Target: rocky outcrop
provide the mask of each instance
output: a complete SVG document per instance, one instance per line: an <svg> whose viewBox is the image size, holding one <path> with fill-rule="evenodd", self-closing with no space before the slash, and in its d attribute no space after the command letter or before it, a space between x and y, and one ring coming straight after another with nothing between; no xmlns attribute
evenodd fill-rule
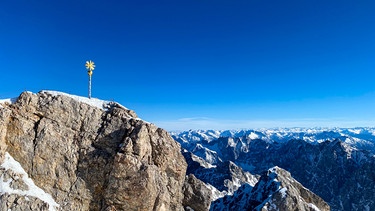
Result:
<svg viewBox="0 0 375 211"><path fill-rule="evenodd" d="M211 165L205 161L201 158L196 156L190 152L184 151L183 154L188 164L187 174L192 174L196 177L204 182L213 186L220 191L232 194L243 184L250 184L252 187L257 181L257 177L253 175L248 172L244 171L234 163L230 161L218 162L217 165Z"/></svg>
<svg viewBox="0 0 375 211"><path fill-rule="evenodd" d="M321 198L304 187L290 175L290 173L278 167L273 167L264 173L261 177L259 181L254 187L251 192L251 196L249 198L249 206L248 210L263 210L261 211L270 210L275 210L286 211L293 210L308 211L312 210L329 211L330 209L329 205Z"/></svg>
<svg viewBox="0 0 375 211"><path fill-rule="evenodd" d="M194 176L193 174L188 174L186 178L183 188L184 195L183 206L184 206L186 210L191 209L195 211L205 211L209 210L212 199L212 193L210 189L201 181Z"/></svg>
<svg viewBox="0 0 375 211"><path fill-rule="evenodd" d="M210 210L213 211L220 211L241 210L247 210L249 205L250 194L253 187L254 186L252 186L248 184L243 184L242 186L238 188L239 189L232 194L234 195L226 195L223 197L219 198L211 203Z"/></svg>
<svg viewBox="0 0 375 211"><path fill-rule="evenodd" d="M68 96L52 94L48 92L41 92L37 94L23 92L15 103L0 108L0 160L4 162L7 153L20 163L25 172L35 185L53 198L57 205L53 206L44 199L29 196L24 192L31 188L24 185L25 191L15 186L9 187L10 193L1 190L0 208L16 210L51 210L55 209L62 210L182 210L183 193L182 188L185 179L186 163L180 152L180 147L165 131L151 124L138 119L135 113L115 103L105 103L104 108L98 108ZM8 184L22 177L16 175L12 177L4 175L15 173L1 166L2 182Z"/></svg>
<svg viewBox="0 0 375 211"><path fill-rule="evenodd" d="M283 169L278 167L273 167L262 174L257 184L253 187L248 184L245 184L238 189L233 195L228 195L215 201L211 205L211 210L219 211L234 210L240 210L277 211L275 210L284 211L294 210L305 211L316 211L314 210L326 211L330 210L329 205L322 199L304 187L290 175L290 173Z"/></svg>

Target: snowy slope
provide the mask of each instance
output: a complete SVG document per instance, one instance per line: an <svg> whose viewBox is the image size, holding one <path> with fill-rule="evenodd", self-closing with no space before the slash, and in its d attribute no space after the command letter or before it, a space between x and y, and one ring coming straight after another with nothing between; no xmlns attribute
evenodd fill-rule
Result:
<svg viewBox="0 0 375 211"><path fill-rule="evenodd" d="M70 94L62 92L56 91L43 90L39 92L42 92L47 93L52 95L54 96L58 96L60 95L69 97L79 102L84 103L89 105L103 110L106 111L111 108L114 107L119 107L124 109L129 110L128 108L116 102L112 101L103 100L95 98L91 98L80 96ZM143 122L150 123L140 118L134 118L134 119L138 120L142 120ZM133 118L134 117L127 117L129 118Z"/></svg>
<svg viewBox="0 0 375 211"><path fill-rule="evenodd" d="M10 154L6 152L4 161L1 165L2 170L0 172L2 172L0 179L0 195L6 194L14 194L27 197L34 197L38 198L49 205L49 211L53 211L60 206L55 201L50 194L47 193L43 190L35 185L33 181L22 167L21 164L14 160ZM11 183L15 180L20 180L27 186L27 190L13 189ZM4 179L6 173L19 175L14 178Z"/></svg>
<svg viewBox="0 0 375 211"><path fill-rule="evenodd" d="M39 92L45 93L52 94L50 95L57 96L61 95L66 96L72 98L77 101L80 102L85 103L92 106L105 110L109 108L110 106L111 105L115 103L116 102L110 101L102 100L95 98L89 98L81 96L74 95L58 91L44 90L43 90ZM14 103L17 99L17 97L13 98L5 99L1 99L0 102L0 109L2 106L2 104L10 104ZM117 103L115 104L119 106L120 106L126 109L128 109L127 108Z"/></svg>
<svg viewBox="0 0 375 211"><path fill-rule="evenodd" d="M0 108L4 107L1 105L10 104L14 103L17 99L18 98L9 98L7 99L1 99L0 102Z"/></svg>
<svg viewBox="0 0 375 211"><path fill-rule="evenodd" d="M263 173L258 182L252 188L250 185L246 184L242 186L231 196L228 195L215 201L211 205L211 210L214 211L239 210L255 210L259 211L274 210L318 210L329 210L328 205L320 198L304 187L297 181L291 177L290 173L278 167L272 167Z"/></svg>
<svg viewBox="0 0 375 211"><path fill-rule="evenodd" d="M79 102L85 103L98 108L106 110L110 105L114 103L115 102L102 100L95 98L89 98L75 95L69 94L63 92L55 91L43 90L40 92L43 92L51 94L54 96L62 95L70 97ZM123 106L122 107L126 109L128 109Z"/></svg>

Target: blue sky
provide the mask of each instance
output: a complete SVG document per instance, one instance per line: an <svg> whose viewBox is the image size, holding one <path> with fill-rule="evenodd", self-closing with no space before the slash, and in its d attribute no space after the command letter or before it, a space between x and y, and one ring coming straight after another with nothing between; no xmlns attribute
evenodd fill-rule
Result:
<svg viewBox="0 0 375 211"><path fill-rule="evenodd" d="M116 101L136 111L141 118L170 130L193 129L230 129L234 128L336 126L340 127L375 126L375 2L371 0L356 1L342 0L287 1L271 0L221 1L51 1L7 1L0 8L0 66L1 70L0 85L0 99L17 96L23 91L56 90L78 95L87 95L87 75L84 65L86 60L92 60L97 64L93 76L93 97Z"/></svg>

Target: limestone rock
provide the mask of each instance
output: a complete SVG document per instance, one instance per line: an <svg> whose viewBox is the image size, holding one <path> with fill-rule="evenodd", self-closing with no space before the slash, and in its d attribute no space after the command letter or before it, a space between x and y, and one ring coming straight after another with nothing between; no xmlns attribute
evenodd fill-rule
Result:
<svg viewBox="0 0 375 211"><path fill-rule="evenodd" d="M192 209L195 211L205 211L209 210L212 199L212 195L211 191L203 182L196 178L193 174L188 174L186 178L183 188L184 195L183 206L187 209Z"/></svg>
<svg viewBox="0 0 375 211"><path fill-rule="evenodd" d="M6 151L19 163L36 185L52 196L59 205L58 210L182 210L182 202L183 198L182 187L185 179L186 163L180 152L180 146L162 129L158 128L154 125L138 119L135 113L115 103L105 104L103 109L90 105L68 96L52 94L48 92L42 92L35 94L28 92L23 92L15 103L0 108L0 159L4 160ZM44 202L37 199L26 200L26 196L22 196L15 194L1 194L2 199L0 205L2 210L12 209L31 210L36 206L41 209L51 209ZM19 200L26 201L25 206L18 208L14 207Z"/></svg>
<svg viewBox="0 0 375 211"><path fill-rule="evenodd" d="M217 165L215 166L209 164L199 157L189 152L185 151L184 150L183 154L188 164L187 174L192 174L200 180L208 184L212 185L220 191L227 192L231 195L242 185L247 183L254 186L257 181L257 177L245 171L234 163L230 161L221 162L217 162Z"/></svg>
<svg viewBox="0 0 375 211"><path fill-rule="evenodd" d="M248 210L276 211L277 210L283 211L296 210L304 211L317 210L326 211L330 210L329 205L321 198L304 187L297 181L291 177L290 173L283 169L278 167L273 167L264 173L261 177L259 181L254 187L251 192L249 200L249 206Z"/></svg>
<svg viewBox="0 0 375 211"><path fill-rule="evenodd" d="M8 194L6 193L0 196L0 210L2 211L6 211L10 210L15 211L31 211L36 210L42 211L46 211L50 210L48 204L37 198L33 197L27 197L14 194Z"/></svg>
<svg viewBox="0 0 375 211"><path fill-rule="evenodd" d="M227 195L211 203L211 211L243 210L260 211L277 211L275 210L284 211L294 210L305 211L313 211L317 210L326 211L331 210L328 204L318 196L313 193L304 187L290 175L290 173L283 169L278 167L274 167L263 173L258 182L253 186L246 184L242 185L233 195Z"/></svg>

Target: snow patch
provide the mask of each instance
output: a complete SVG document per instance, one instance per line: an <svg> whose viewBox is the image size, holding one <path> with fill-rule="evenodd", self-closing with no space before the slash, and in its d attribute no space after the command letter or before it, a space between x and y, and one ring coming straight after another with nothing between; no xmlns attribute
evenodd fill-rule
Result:
<svg viewBox="0 0 375 211"><path fill-rule="evenodd" d="M9 181L4 181L4 175L1 175L0 182L0 195L2 195L6 193L11 194L15 194L27 197L27 196L34 197L35 197L43 201L49 205L49 211L53 211L57 210L55 208L59 207L59 204L57 204L50 194L47 193L43 190L35 185L32 179L28 177L27 173L26 172L22 167L20 163L13 159L13 157L7 152L6 151L4 161L1 165L2 168L5 168L5 170L10 170L16 173L21 175L22 177L23 182L27 185L29 190L25 191L26 190L20 190L12 189L10 186L11 181L12 183L12 179L7 180Z"/></svg>
<svg viewBox="0 0 375 211"><path fill-rule="evenodd" d="M308 203L308 207L311 208L312 208L312 210L316 211L320 211L320 209L315 205L311 203Z"/></svg>
<svg viewBox="0 0 375 211"><path fill-rule="evenodd" d="M284 187L279 190L280 194L281 192L282 198L286 198L287 194L287 188L285 187Z"/></svg>
<svg viewBox="0 0 375 211"><path fill-rule="evenodd" d="M208 168L216 168L216 165L213 165L208 162L207 162L202 158L193 154L192 155L192 160L200 164L201 167Z"/></svg>
<svg viewBox="0 0 375 211"><path fill-rule="evenodd" d="M12 98L4 99L0 100L0 108L3 108L3 105L6 104L12 104L16 102L18 98L17 96L16 98Z"/></svg>
<svg viewBox="0 0 375 211"><path fill-rule="evenodd" d="M272 202L276 201L274 199L273 201L269 201L268 203L269 209L268 209L267 204L266 202L262 208L262 211L264 209L265 210L275 210L279 211L279 210L276 204Z"/></svg>
<svg viewBox="0 0 375 211"><path fill-rule="evenodd" d="M229 137L231 138L228 138L228 145L231 147L236 147L236 144L233 138Z"/></svg>
<svg viewBox="0 0 375 211"><path fill-rule="evenodd" d="M90 98L74 95L69 94L62 92L56 91L42 90L41 92L50 94L54 96L58 96L61 95L69 97L79 102L85 103L92 106L96 107L103 110L107 110L109 105L115 102L111 101L108 101L102 100L95 98ZM121 105L120 106L122 107L126 109L128 109L127 108Z"/></svg>
<svg viewBox="0 0 375 211"><path fill-rule="evenodd" d="M240 186L241 188L241 183L240 179L236 178L233 178L233 180L232 178L233 184L236 188L237 186L237 190Z"/></svg>
<svg viewBox="0 0 375 211"><path fill-rule="evenodd" d="M210 190L211 190L212 196L212 201L216 201L217 199L222 198L229 193L226 192L228 191L222 191L222 192L220 191L216 188L210 184L208 183L204 183L205 186Z"/></svg>
<svg viewBox="0 0 375 211"><path fill-rule="evenodd" d="M360 134L362 130L360 129L348 129L348 131L353 133L356 134Z"/></svg>
<svg viewBox="0 0 375 211"><path fill-rule="evenodd" d="M252 132L248 135L248 139L249 138L253 140L253 139L257 139L260 137L258 135L253 132Z"/></svg>

